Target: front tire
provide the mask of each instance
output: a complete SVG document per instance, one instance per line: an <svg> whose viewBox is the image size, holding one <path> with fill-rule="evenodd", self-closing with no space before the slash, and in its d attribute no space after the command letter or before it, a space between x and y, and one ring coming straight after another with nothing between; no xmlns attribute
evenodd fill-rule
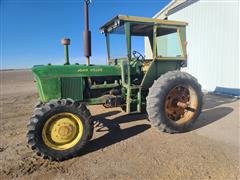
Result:
<svg viewBox="0 0 240 180"><path fill-rule="evenodd" d="M52 100L46 104L42 105L36 107L32 117L28 126L27 141L31 148L40 156L47 159L59 161L65 160L73 157L78 155L90 139L93 133L93 123L91 119L91 115L89 111L84 104L81 104L70 99L63 99L59 100Z"/></svg>
<svg viewBox="0 0 240 180"><path fill-rule="evenodd" d="M147 111L149 119L153 126L157 127L161 131L171 133L183 132L188 130L193 124L196 120L200 114L202 109L203 95L200 84L198 83L196 78L185 72L175 71L170 71L163 75L155 81L151 88L149 89L149 93L147 99Z"/></svg>

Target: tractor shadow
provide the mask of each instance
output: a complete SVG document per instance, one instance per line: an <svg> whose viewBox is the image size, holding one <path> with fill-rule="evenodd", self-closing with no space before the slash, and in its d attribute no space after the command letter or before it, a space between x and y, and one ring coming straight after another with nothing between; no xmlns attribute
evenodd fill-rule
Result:
<svg viewBox="0 0 240 180"><path fill-rule="evenodd" d="M220 120L229 114L234 111L234 109L230 107L219 107L215 108L203 111L200 116L197 120L196 122L190 130L190 131L198 129L213 123L216 121Z"/></svg>
<svg viewBox="0 0 240 180"><path fill-rule="evenodd" d="M107 132L107 133L90 141L86 148L84 148L85 150L79 155L82 155L90 153L107 147L137 135L145 131L151 127L149 124L144 124L136 125L126 128L122 129L119 124L125 123L142 120L146 120L146 115L142 114L127 115L123 115L110 120L106 118L108 117L119 113L122 111L113 111L105 113L93 117L94 123L94 127L97 133L98 132Z"/></svg>
<svg viewBox="0 0 240 180"><path fill-rule="evenodd" d="M204 96L204 100L205 102L203 108L204 109L209 109L214 108L218 106L231 103L235 102L239 100L239 99L240 98L227 96L214 94L213 93L209 93Z"/></svg>
<svg viewBox="0 0 240 180"><path fill-rule="evenodd" d="M231 107L222 105L232 103L240 100L238 98L228 97L217 95L212 94L208 94L206 95L205 96L205 102L203 108L203 110L196 122L190 130L191 131L201 128L217 121L220 120L226 116L234 111L235 110Z"/></svg>

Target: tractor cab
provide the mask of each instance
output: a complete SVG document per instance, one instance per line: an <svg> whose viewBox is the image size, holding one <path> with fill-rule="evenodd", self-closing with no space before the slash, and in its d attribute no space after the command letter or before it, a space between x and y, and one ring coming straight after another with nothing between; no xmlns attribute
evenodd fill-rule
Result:
<svg viewBox="0 0 240 180"><path fill-rule="evenodd" d="M147 73L147 68L151 63L152 60L166 60L181 61L186 60L186 45L185 28L187 24L186 22L175 21L154 19L152 18L135 17L131 16L118 15L105 24L100 28L100 31L105 34L106 39L107 53L108 65L115 65L119 63L119 61L131 61L131 64L136 64L142 66L143 72ZM141 52L141 50L146 48L148 45L149 49L144 51L146 52Z"/></svg>
<svg viewBox="0 0 240 180"><path fill-rule="evenodd" d="M179 69L185 64L187 58L186 47L186 29L187 23L179 21L163 20L150 18L119 15L109 21L100 28L100 31L106 36L107 58L109 65L121 65L123 70L130 80L132 76L138 74L136 82L133 79L125 83L131 83L127 86L133 86L137 85L141 87L141 89L148 89L154 83L152 82L167 71ZM145 52L141 52L142 49L145 49ZM142 41L138 40L142 37ZM140 53L138 49L141 49Z"/></svg>

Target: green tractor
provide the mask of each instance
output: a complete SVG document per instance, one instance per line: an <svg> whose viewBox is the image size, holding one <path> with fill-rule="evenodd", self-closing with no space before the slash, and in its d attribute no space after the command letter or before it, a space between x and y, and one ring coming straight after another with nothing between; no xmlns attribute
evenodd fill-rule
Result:
<svg viewBox="0 0 240 180"><path fill-rule="evenodd" d="M184 22L118 15L101 27L100 31L105 35L106 39L108 65L93 65L89 63L91 52L91 32L89 31L88 14L88 7L89 1L86 0L84 5L85 13L85 21L84 44L87 63L82 65L76 64L70 64L68 54L69 39L63 39L62 42L65 48L65 57L66 61L64 65L45 65L35 66L32 68L40 101L36 106L28 126L27 140L29 145L36 153L44 158L52 160L61 161L77 156L92 137L94 126L91 118L91 114L86 105L92 105L103 104L106 108L117 107L121 107L127 114L147 112L149 120L155 127L161 131L171 133L183 132L189 129L196 120L201 112L203 98L201 87L196 78L185 72L180 71L181 67L185 66L187 58L186 47L186 29L187 23ZM131 41L134 36L143 37L150 41L151 58L146 58L140 53L136 51L132 51L132 45ZM126 48L126 57L116 58L111 58L111 49L113 46L118 47L118 43L110 44L111 35L121 35L125 42Z"/></svg>

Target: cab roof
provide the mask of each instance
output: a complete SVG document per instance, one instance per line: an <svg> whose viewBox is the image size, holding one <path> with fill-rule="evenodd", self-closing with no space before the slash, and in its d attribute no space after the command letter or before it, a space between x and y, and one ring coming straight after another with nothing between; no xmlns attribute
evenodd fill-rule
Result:
<svg viewBox="0 0 240 180"><path fill-rule="evenodd" d="M122 26L124 23L129 22L139 24L141 24L141 27L136 27L134 32L137 34L141 34L144 32L142 31L147 31L148 29L152 29L154 24L164 25L173 26L187 26L188 24L187 22L179 21L168 20L164 20L152 18L141 17L131 16L121 15L117 15L101 27L100 30L102 33L111 32L115 30L116 32L114 33L122 33L123 29L124 28L119 29L118 27Z"/></svg>

